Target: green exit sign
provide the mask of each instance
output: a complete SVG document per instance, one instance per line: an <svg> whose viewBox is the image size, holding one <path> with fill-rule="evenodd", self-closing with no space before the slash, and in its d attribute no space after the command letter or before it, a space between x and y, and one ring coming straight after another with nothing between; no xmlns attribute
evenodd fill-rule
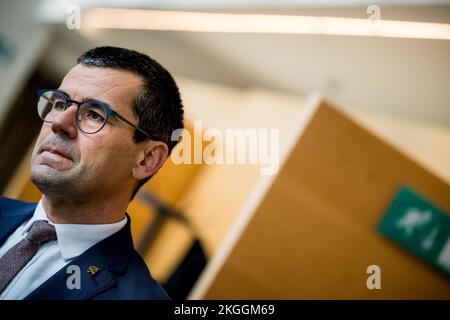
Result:
<svg viewBox="0 0 450 320"><path fill-rule="evenodd" d="M417 256L428 262L450 276L450 215L408 187L402 186L398 191L381 221L378 227L379 231L384 235L401 246L412 252Z"/></svg>

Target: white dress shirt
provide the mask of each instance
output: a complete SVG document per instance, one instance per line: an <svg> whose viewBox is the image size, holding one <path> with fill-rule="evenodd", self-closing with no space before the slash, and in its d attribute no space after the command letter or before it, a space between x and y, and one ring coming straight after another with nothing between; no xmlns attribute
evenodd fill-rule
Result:
<svg viewBox="0 0 450 320"><path fill-rule="evenodd" d="M55 226L57 239L42 245L33 257L19 272L0 295L1 300L23 299L37 288L72 260L80 255L95 244L117 232L125 226L127 222L127 217L117 223L107 224L54 224L49 221L41 200L38 204L32 217L17 228L9 237L0 249L0 258L12 247L22 240L26 236L34 221L39 220L45 220Z"/></svg>

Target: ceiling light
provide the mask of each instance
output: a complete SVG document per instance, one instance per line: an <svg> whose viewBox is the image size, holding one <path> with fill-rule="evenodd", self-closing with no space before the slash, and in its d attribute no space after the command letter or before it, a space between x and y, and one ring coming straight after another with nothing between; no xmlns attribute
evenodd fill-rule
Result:
<svg viewBox="0 0 450 320"><path fill-rule="evenodd" d="M450 40L450 24L401 21L378 20L347 18L280 15L216 13L171 11L125 9L97 8L85 12L82 18L82 29L94 29L99 28L151 30L160 30L206 32L241 33L308 34L340 35L351 36L369 36L403 38L438 39Z"/></svg>

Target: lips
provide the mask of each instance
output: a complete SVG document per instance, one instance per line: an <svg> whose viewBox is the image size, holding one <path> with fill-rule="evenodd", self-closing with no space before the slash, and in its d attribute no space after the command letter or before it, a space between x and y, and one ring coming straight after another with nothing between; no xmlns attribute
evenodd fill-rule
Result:
<svg viewBox="0 0 450 320"><path fill-rule="evenodd" d="M49 153L61 156L67 159L72 160L70 156L69 156L58 148L54 147L46 146L44 148L43 146L41 153L45 152L49 152Z"/></svg>

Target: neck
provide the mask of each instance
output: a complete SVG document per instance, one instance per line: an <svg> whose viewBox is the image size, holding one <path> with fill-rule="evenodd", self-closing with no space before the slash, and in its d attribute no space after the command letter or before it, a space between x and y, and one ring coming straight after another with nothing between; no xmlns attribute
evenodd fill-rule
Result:
<svg viewBox="0 0 450 320"><path fill-rule="evenodd" d="M128 205L128 199L124 199L120 197L113 197L106 199L99 198L82 200L78 199L71 199L59 197L53 197L44 195L42 199L42 203L48 218L52 222L58 224L108 224L118 222L124 218L126 209Z"/></svg>

